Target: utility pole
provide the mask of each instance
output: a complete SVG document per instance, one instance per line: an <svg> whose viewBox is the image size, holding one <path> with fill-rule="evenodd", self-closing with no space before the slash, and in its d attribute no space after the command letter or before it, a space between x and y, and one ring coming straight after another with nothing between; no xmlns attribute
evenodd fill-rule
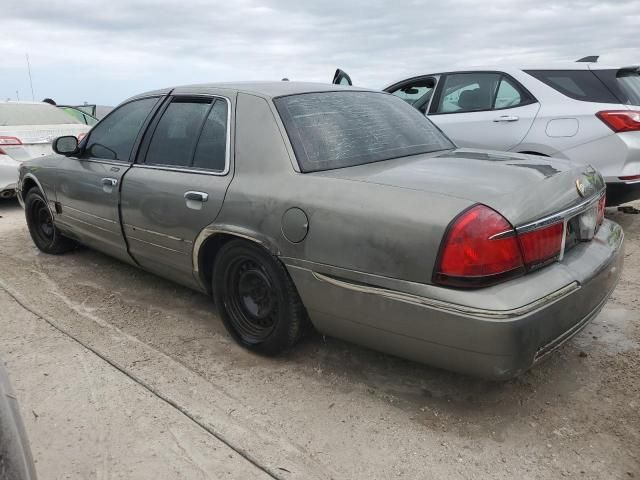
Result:
<svg viewBox="0 0 640 480"><path fill-rule="evenodd" d="M30 82L30 85L32 97L32 101L35 101L35 99L33 87L32 78L28 53L26 53L26 60L28 69L28 73Z"/></svg>
<svg viewBox="0 0 640 480"><path fill-rule="evenodd" d="M20 100L19 96L19 92L20 91L16 90L16 98L18 102Z"/></svg>

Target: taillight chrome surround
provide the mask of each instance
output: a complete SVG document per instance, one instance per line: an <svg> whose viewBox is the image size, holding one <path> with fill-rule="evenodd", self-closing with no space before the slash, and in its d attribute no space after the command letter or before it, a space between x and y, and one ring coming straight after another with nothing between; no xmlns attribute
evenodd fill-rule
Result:
<svg viewBox="0 0 640 480"><path fill-rule="evenodd" d="M597 222L594 229L594 234L597 232L603 220L603 214L601 217L600 212L604 213L605 195L604 187L598 194L576 205L565 210L515 228L517 234L521 234L536 230L559 222L563 222L563 230L562 243L558 260L559 262L564 258L565 250L565 245L567 233L567 223L574 218L589 211L590 209L595 208L597 213Z"/></svg>

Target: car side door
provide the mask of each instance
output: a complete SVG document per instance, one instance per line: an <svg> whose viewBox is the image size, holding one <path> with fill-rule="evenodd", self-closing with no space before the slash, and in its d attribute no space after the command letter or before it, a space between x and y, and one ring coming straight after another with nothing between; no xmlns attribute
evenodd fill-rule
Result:
<svg viewBox="0 0 640 480"><path fill-rule="evenodd" d="M170 97L148 130L142 143L138 158L123 180L121 209L123 228L131 255L143 268L189 286L197 286L193 273L192 251L195 240L200 231L214 221L220 210L232 176L232 115L235 98L222 93L221 95L175 95Z"/></svg>
<svg viewBox="0 0 640 480"><path fill-rule="evenodd" d="M91 130L81 145L79 155L70 157L59 157L57 168L55 193L56 199L56 225L70 236L91 247L127 262L131 262L120 224L119 207L121 179L130 166L135 152L145 127L160 102L160 95L132 100L113 110L101 123Z"/></svg>
<svg viewBox="0 0 640 480"><path fill-rule="evenodd" d="M441 78L428 111L428 117L450 137L458 146L482 148L505 151L516 147L526 135L532 125L540 106L536 99L517 81L503 72L462 72L446 74Z"/></svg>

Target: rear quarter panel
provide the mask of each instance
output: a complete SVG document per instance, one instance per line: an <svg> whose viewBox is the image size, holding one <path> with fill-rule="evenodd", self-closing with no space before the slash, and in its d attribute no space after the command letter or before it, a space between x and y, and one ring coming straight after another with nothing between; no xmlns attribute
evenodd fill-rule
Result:
<svg viewBox="0 0 640 480"><path fill-rule="evenodd" d="M349 270L425 283L430 282L441 239L451 219L472 204L467 200L383 185L326 177L321 174L302 174L294 170L284 134L275 118L276 113L268 99L239 93L236 118L236 172L216 224L234 227L248 235L265 241L287 263L291 258L313 262L321 272L323 265ZM308 233L305 239L297 243L287 240L282 231L282 216L291 207L301 208L308 218Z"/></svg>

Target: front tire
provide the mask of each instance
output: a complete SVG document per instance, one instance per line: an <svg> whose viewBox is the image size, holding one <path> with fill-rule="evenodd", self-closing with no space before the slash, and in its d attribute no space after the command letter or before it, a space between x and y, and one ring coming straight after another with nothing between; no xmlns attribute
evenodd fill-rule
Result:
<svg viewBox="0 0 640 480"><path fill-rule="evenodd" d="M269 356L280 354L293 346L300 338L306 319L306 313L295 287L286 270L279 260L263 249L243 240L232 240L224 245L218 253L213 273L212 286L214 299L226 329L239 344L252 351Z"/></svg>
<svg viewBox="0 0 640 480"><path fill-rule="evenodd" d="M49 254L60 254L75 248L76 244L71 240L63 236L56 227L52 217L51 212L43 195L37 188L32 188L27 193L25 200L25 215L29 231L33 241L39 250Z"/></svg>

